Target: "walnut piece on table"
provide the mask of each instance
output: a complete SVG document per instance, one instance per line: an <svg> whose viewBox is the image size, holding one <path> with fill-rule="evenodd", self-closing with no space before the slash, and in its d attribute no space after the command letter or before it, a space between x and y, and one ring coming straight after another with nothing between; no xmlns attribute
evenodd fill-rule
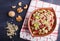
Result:
<svg viewBox="0 0 60 41"><path fill-rule="evenodd" d="M18 6L22 6L22 2L20 2L19 1Z"/></svg>
<svg viewBox="0 0 60 41"><path fill-rule="evenodd" d="M15 12L13 11L9 11L8 15L11 17L14 17L15 16Z"/></svg>
<svg viewBox="0 0 60 41"><path fill-rule="evenodd" d="M23 12L23 10L20 6L18 9L17 7L17 12L19 13Z"/></svg>
<svg viewBox="0 0 60 41"><path fill-rule="evenodd" d="M27 3L24 7L24 9L27 9L28 7Z"/></svg>
<svg viewBox="0 0 60 41"><path fill-rule="evenodd" d="M17 23L18 22L22 21L22 18L19 14L16 18Z"/></svg>
<svg viewBox="0 0 60 41"><path fill-rule="evenodd" d="M16 6L11 6L12 8L16 8Z"/></svg>

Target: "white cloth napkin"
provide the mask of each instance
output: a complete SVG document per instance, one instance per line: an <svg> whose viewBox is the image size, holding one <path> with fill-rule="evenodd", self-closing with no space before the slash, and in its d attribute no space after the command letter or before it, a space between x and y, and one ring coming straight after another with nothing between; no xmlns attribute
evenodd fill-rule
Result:
<svg viewBox="0 0 60 41"><path fill-rule="evenodd" d="M56 41L57 40L58 32L59 23L60 17L60 6L58 5L56 5L45 2L38 0L31 0L31 2L28 10L24 21L22 27L21 31L20 32L20 38L26 39L32 41ZM36 9L41 8L44 7L44 8L47 7L45 8L52 7L54 9L57 17L57 22L55 30L50 34L46 36L42 37L32 37L28 29L27 21L28 21L29 16L31 13L32 12Z"/></svg>

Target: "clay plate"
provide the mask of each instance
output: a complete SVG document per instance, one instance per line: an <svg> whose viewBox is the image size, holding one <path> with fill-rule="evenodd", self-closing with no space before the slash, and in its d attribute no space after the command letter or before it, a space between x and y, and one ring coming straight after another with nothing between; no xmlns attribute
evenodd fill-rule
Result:
<svg viewBox="0 0 60 41"><path fill-rule="evenodd" d="M54 30L56 26L56 19L55 10L54 12L53 8L40 8L32 12L30 16L29 15L28 24L28 28L30 32L33 37L41 36L45 36L51 34ZM42 9L43 9L52 11L54 15L54 23L51 30L46 34L38 35L39 34L35 35L33 34L32 31L30 24L30 21L32 14L35 14L33 13L39 10Z"/></svg>

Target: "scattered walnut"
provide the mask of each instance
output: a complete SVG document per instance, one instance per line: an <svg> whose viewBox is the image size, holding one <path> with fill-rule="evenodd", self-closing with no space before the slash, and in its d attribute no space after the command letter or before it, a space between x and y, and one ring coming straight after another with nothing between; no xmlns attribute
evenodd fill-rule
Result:
<svg viewBox="0 0 60 41"><path fill-rule="evenodd" d="M14 17L15 16L15 12L13 11L9 11L8 15L11 17Z"/></svg>
<svg viewBox="0 0 60 41"><path fill-rule="evenodd" d="M17 18L16 16L16 21L19 22L23 19L21 18L23 17L19 16Z"/></svg>
<svg viewBox="0 0 60 41"><path fill-rule="evenodd" d="M16 8L16 6L12 6L12 8Z"/></svg>
<svg viewBox="0 0 60 41"><path fill-rule="evenodd" d="M24 9L27 9L28 7L27 3L24 7Z"/></svg>
<svg viewBox="0 0 60 41"><path fill-rule="evenodd" d="M24 10L20 7L18 9L17 7L17 12L20 13Z"/></svg>
<svg viewBox="0 0 60 41"><path fill-rule="evenodd" d="M19 1L18 6L22 6L22 2L20 2Z"/></svg>

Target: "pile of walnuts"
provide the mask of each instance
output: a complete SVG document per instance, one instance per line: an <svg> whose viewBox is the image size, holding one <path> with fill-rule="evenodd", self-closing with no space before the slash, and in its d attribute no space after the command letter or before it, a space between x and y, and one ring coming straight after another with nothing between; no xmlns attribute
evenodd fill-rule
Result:
<svg viewBox="0 0 60 41"><path fill-rule="evenodd" d="M24 9L25 11L28 7L28 5L26 3L23 9L21 6L22 6L22 2L19 2L18 5L19 6L16 10L18 14L19 12L19 14L23 12ZM15 11L11 10L13 11L9 11L8 14L9 17L15 17L16 14ZM17 22L18 22L22 21L22 17L19 15L15 18ZM12 9L15 9L17 7L15 6L11 6Z"/></svg>

